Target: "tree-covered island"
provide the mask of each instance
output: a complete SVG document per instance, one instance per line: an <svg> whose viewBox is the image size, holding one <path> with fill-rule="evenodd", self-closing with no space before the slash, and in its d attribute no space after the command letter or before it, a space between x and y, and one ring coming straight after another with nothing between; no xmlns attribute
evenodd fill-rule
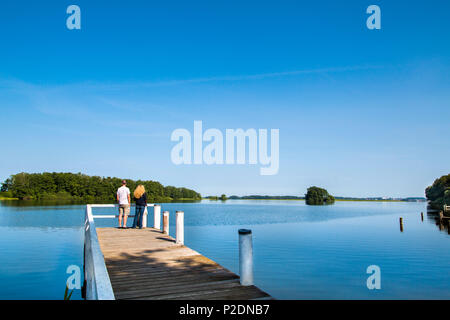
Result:
<svg viewBox="0 0 450 320"><path fill-rule="evenodd" d="M96 202L102 201L107 202L116 202L116 196L117 188L121 186L122 178L108 177L90 176L80 173L76 174L72 173L46 173L21 173L13 175L2 183L0 196L7 198L17 198L21 200L46 200ZM149 202L165 202L175 200L201 200L201 195L193 190L185 188L179 188L172 186L164 186L160 183L156 181L150 181L126 179L131 192L140 184L144 185L146 190Z"/></svg>
<svg viewBox="0 0 450 320"><path fill-rule="evenodd" d="M331 195L325 189L313 186L313 187L308 188L305 197L305 201L307 205L329 205L334 203L335 202L335 198Z"/></svg>

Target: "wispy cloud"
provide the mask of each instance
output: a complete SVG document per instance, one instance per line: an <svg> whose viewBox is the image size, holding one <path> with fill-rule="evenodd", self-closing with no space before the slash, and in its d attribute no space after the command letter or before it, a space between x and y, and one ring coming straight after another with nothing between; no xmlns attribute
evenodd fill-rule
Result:
<svg viewBox="0 0 450 320"><path fill-rule="evenodd" d="M353 66L335 67L311 69L306 69L264 73L246 74L231 76L218 76L198 78L166 80L147 81L125 82L99 82L89 81L77 84L94 89L101 89L114 91L134 87L143 87L174 86L188 84L216 82L227 82L253 80L261 80L265 79L304 75L315 74L328 74L349 72L369 70L381 69L385 66L369 65L365 65L361 66Z"/></svg>
<svg viewBox="0 0 450 320"><path fill-rule="evenodd" d="M227 76L220 76L162 81L108 82L97 82L91 81L57 84L33 83L15 79L0 79L0 95L20 97L27 108L31 108L43 115L53 118L58 122L63 122L67 120L88 123L95 127L117 129L142 128L153 128L149 135L158 135L163 134L164 123L175 119L181 120L190 114L189 107L172 106L163 104L174 104L178 100L170 99L175 92L170 88L165 91L158 91L158 87L180 86L194 84L242 81L255 81L273 78L291 77L315 74L327 77L332 74L359 71L378 69L382 68L382 66L351 66L309 69ZM155 92L150 91L149 88L155 88ZM131 122L126 119L133 119Z"/></svg>
<svg viewBox="0 0 450 320"><path fill-rule="evenodd" d="M337 73L355 71L367 70L374 69L379 69L383 66L350 66L348 67L341 67L327 68L311 69L297 70L280 72L264 73L243 75L231 76L218 76L214 77L198 78L179 80L164 81L152 82L147 82L141 84L144 86L152 86L175 85L194 83L229 81L256 80L260 80L270 78L282 77L291 76L313 74L322 74Z"/></svg>
<svg viewBox="0 0 450 320"><path fill-rule="evenodd" d="M0 89L5 88L14 89L18 91L31 91L35 93L42 92L43 89L57 91L70 89L73 90L100 90L111 91L128 89L131 87L145 87L172 86L195 83L220 82L227 82L249 80L259 80L271 78L294 76L313 74L329 74L338 73L359 71L381 69L385 66L367 65L362 66L351 66L308 69L286 71L251 74L246 74L231 76L218 76L199 78L149 81L121 82L111 82L105 81L101 82L91 81L86 81L74 83L58 84L45 85L43 84L33 84L18 80L0 80ZM104 101L109 103L114 106L121 107L120 105L116 105L113 101L105 98Z"/></svg>

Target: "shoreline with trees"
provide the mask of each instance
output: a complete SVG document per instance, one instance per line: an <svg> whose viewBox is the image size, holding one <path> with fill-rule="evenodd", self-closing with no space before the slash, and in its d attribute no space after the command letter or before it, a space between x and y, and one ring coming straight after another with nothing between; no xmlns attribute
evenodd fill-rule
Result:
<svg viewBox="0 0 450 320"><path fill-rule="evenodd" d="M432 185L427 187L425 190L426 197L430 204L431 208L438 210L442 210L444 205L450 205L450 174L442 176L434 181Z"/></svg>
<svg viewBox="0 0 450 320"><path fill-rule="evenodd" d="M355 197L351 197L335 196L335 201L354 201L385 202L425 202L427 198L421 197L409 197L403 198L381 197L365 197L361 198ZM239 196L233 195L226 198L226 200L278 200L299 201L305 201L305 196L288 196L290 195L283 196L261 195L255 195ZM220 200L220 196L206 196L201 199L208 200L213 200L215 201Z"/></svg>
<svg viewBox="0 0 450 320"><path fill-rule="evenodd" d="M79 173L45 173L20 173L13 175L2 183L0 194L0 200L11 200L15 199L22 200L53 201L82 202L115 202L117 189L121 186L122 178L110 177L90 176ZM193 190L181 187L167 186L163 186L160 182L149 180L138 180L126 179L128 187L133 191L140 183L146 188L149 202L170 202L174 200L180 201L193 200L201 200L202 198L200 194Z"/></svg>
<svg viewBox="0 0 450 320"><path fill-rule="evenodd" d="M21 173L13 175L2 183L0 193L0 200L21 200L52 201L78 203L86 202L97 203L101 202L114 203L116 191L122 180L121 178L90 176L79 173L45 173ZM147 181L127 179L130 189L134 189L139 184L143 184L149 192L149 201L156 202L190 201L211 200L221 201L234 200L275 200L306 201L306 196L299 196L287 195L281 196L265 195L227 196L223 194L219 196L211 196L203 197L195 191L190 189L171 186L164 186L156 181ZM435 180L433 185L426 189L427 198L421 197L394 198L382 197L349 197L335 196L333 201L366 201L389 202L424 202L428 200L433 207L441 209L445 198L450 205L450 174Z"/></svg>

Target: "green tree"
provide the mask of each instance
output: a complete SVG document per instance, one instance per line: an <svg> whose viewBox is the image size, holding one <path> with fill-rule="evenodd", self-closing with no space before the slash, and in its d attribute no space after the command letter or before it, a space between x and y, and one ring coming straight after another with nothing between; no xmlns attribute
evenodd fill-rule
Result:
<svg viewBox="0 0 450 320"><path fill-rule="evenodd" d="M432 186L427 187L425 191L426 197L430 202L431 206L436 209L442 210L443 204L450 205L450 174L441 177L435 180Z"/></svg>
<svg viewBox="0 0 450 320"><path fill-rule="evenodd" d="M8 179L5 180L5 182L3 182L1 187L0 192L6 192L10 190L12 184L12 180L8 178Z"/></svg>
<svg viewBox="0 0 450 320"><path fill-rule="evenodd" d="M335 202L335 198L331 195L325 189L313 186L313 187L308 188L307 193L305 197L306 204L311 205L325 205L332 204Z"/></svg>
<svg viewBox="0 0 450 320"><path fill-rule="evenodd" d="M221 201L226 201L227 199L226 195L224 194L222 194L220 198Z"/></svg>

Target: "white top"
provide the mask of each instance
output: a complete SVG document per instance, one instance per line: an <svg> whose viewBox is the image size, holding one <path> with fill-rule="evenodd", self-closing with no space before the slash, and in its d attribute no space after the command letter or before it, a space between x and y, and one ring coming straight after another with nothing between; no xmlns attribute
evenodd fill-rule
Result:
<svg viewBox="0 0 450 320"><path fill-rule="evenodd" d="M128 199L128 195L130 195L130 191L128 187L124 186L118 188L117 194L119 198L119 204L121 205L125 205L129 204Z"/></svg>

